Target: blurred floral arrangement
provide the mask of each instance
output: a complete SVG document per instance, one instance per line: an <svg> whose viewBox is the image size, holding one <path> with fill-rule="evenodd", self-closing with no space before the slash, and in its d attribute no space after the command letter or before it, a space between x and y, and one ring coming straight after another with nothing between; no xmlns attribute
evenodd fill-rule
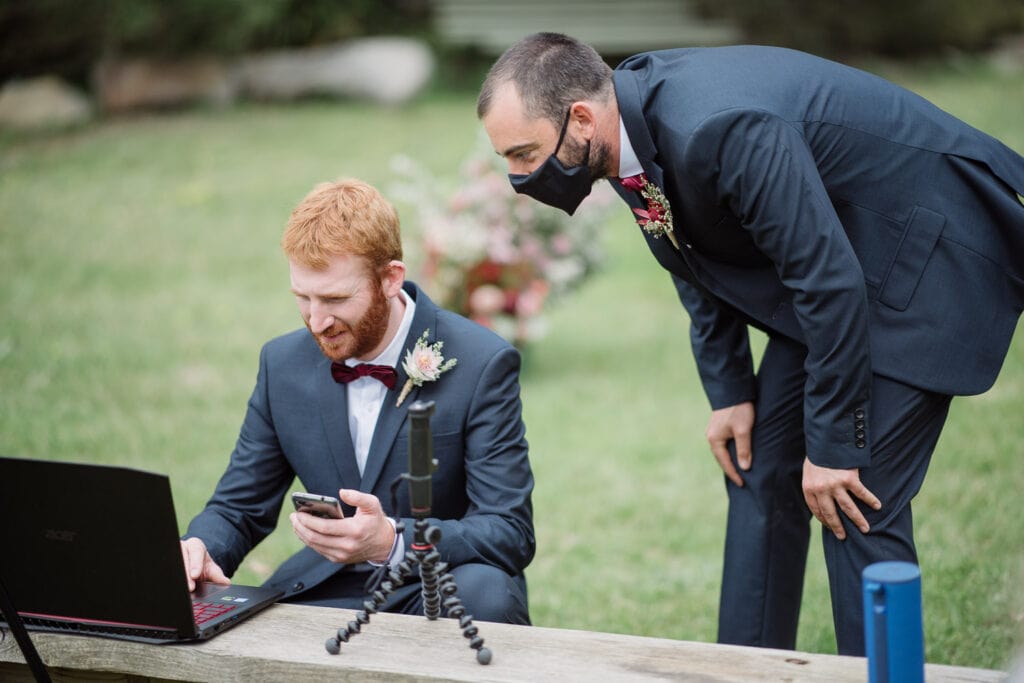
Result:
<svg viewBox="0 0 1024 683"><path fill-rule="evenodd" d="M392 167L397 179L390 193L394 199L411 205L413 212L406 221L419 234L418 270L409 275L440 305L483 324L520 347L543 336L546 331L543 314L548 303L564 295L596 270L603 259L600 235L617 196L605 183L598 183L572 217L512 191L503 162L483 140L462 163L457 183L451 189L407 155L393 158Z"/></svg>

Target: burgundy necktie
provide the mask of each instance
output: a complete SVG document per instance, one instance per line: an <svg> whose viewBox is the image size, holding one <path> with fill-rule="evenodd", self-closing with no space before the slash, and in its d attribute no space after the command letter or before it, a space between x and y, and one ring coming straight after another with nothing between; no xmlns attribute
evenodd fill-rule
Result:
<svg viewBox="0 0 1024 683"><path fill-rule="evenodd" d="M369 376L380 381L389 389L393 389L397 380L397 373L394 367L386 365L377 365L365 363L353 366L349 366L343 363L331 362L331 372L334 380L339 383L347 383L363 377Z"/></svg>

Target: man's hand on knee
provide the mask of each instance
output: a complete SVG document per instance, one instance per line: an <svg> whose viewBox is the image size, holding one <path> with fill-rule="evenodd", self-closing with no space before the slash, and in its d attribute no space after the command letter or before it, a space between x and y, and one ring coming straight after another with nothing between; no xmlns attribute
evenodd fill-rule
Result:
<svg viewBox="0 0 1024 683"><path fill-rule="evenodd" d="M728 442L734 440L739 468L745 471L750 470L752 458L751 436L755 419L753 402L745 402L713 411L706 431L706 435L713 454L727 477L738 486L743 486L743 481L732 462L728 448Z"/></svg>
<svg viewBox="0 0 1024 683"><path fill-rule="evenodd" d="M862 533L868 533L870 526L853 499L852 494L877 511L881 507L881 503L873 493L860 481L858 469L835 469L816 466L809 459L805 458L802 483L805 500L813 515L835 534L838 539L845 540L845 531L839 515L840 509Z"/></svg>

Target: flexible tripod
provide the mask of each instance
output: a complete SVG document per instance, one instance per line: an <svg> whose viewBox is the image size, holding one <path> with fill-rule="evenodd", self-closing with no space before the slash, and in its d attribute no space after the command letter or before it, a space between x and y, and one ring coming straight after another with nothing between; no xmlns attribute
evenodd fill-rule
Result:
<svg viewBox="0 0 1024 683"><path fill-rule="evenodd" d="M415 401L410 407L409 472L401 476L392 486L393 500L398 485L403 479L409 482L411 513L415 520L411 557L407 554L396 570L389 570L386 577L363 604L365 608L358 612L353 620L326 641L325 648L331 654L339 654L342 642L347 643L351 636L360 633L362 625L369 623L371 615L376 614L391 594L419 570L425 617L430 620L438 619L442 604L450 617L457 618L463 634L470 641L468 646L476 651L476 660L483 665L490 664L492 652L488 649L457 594L455 579L447 570L448 564L440 561L440 554L434 546L441 538L441 529L427 521L432 503L432 488L431 475L436 466L432 453L432 440L429 421L435 406L434 402ZM400 536L404 530L404 523L398 518L395 531Z"/></svg>

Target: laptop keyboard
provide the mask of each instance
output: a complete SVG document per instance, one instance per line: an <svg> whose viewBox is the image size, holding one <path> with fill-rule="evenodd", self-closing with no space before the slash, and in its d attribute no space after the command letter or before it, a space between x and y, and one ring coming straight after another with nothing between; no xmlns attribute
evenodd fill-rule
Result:
<svg viewBox="0 0 1024 683"><path fill-rule="evenodd" d="M196 625L200 625L209 620L234 609L236 605L225 603L215 603L200 601L193 601L193 612Z"/></svg>

